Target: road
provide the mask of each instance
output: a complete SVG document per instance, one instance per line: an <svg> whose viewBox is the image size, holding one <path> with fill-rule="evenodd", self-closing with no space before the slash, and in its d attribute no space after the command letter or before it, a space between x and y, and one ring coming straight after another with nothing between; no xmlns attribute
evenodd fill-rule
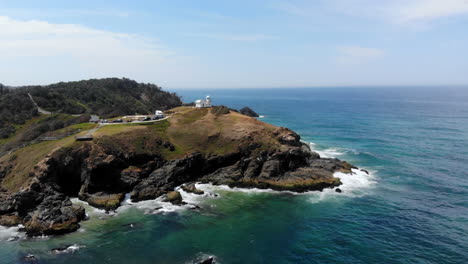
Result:
<svg viewBox="0 0 468 264"><path fill-rule="evenodd" d="M162 121L167 119L171 116L167 116L165 117L160 119L147 121L134 121L130 122L114 123L100 123L98 124L105 125L117 125L121 124L119 125L126 124L134 124L149 123Z"/></svg>

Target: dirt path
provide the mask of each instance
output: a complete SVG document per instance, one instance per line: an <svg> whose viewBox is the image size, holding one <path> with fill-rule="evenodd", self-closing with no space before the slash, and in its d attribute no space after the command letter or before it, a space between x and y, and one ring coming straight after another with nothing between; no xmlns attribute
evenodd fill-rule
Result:
<svg viewBox="0 0 468 264"><path fill-rule="evenodd" d="M44 110L45 109L40 108L36 102L34 100L31 94L29 92L28 95L30 98L32 102L36 107L39 113L47 115L51 115L52 113L52 112Z"/></svg>

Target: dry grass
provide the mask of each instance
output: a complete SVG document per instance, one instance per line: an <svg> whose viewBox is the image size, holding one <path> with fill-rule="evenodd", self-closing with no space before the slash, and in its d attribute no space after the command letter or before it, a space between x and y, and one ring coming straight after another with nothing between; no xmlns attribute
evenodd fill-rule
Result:
<svg viewBox="0 0 468 264"><path fill-rule="evenodd" d="M62 147L72 146L75 142L74 136L70 136L56 141L45 141L22 148L14 152L10 155L6 155L0 158L0 163L5 164L12 163L14 166L11 172L2 180L1 185L4 188L10 191L16 191L30 179L29 174L36 164L43 159L49 154L53 152L53 151ZM10 157L16 157L13 159Z"/></svg>

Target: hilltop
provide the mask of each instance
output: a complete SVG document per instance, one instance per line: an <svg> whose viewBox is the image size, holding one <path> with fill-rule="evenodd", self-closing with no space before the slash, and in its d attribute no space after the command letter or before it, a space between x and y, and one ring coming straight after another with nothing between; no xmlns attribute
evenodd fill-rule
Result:
<svg viewBox="0 0 468 264"><path fill-rule="evenodd" d="M183 204L180 194L173 190L178 186L183 185L184 190L200 193L192 183L199 182L228 185L232 187L261 188L299 192L338 187L342 182L332 174L336 172L351 173L352 165L336 159L324 159L299 140L300 136L288 129L271 125L222 106L207 108L185 107L173 107L165 113L169 115L167 119L138 124L130 123L107 125L96 128L95 124L81 123L69 125L82 127L79 136L94 128L93 141L86 142L76 141L72 135L53 140L28 145L0 158L0 224L5 225L23 224L28 235L60 234L77 230L85 215L83 208L70 202L70 197L78 197L93 206L113 211L119 206L127 192L134 202L162 197L176 204Z"/></svg>

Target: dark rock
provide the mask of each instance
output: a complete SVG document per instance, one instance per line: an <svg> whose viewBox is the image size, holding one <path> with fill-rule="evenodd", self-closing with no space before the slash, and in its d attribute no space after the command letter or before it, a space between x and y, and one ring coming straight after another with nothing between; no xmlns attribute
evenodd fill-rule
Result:
<svg viewBox="0 0 468 264"><path fill-rule="evenodd" d="M163 166L152 172L149 176L136 186L131 194L132 201L138 201L155 199L173 189L181 184L195 180L201 176L206 161L200 153L193 153L184 158L175 160L168 162Z"/></svg>
<svg viewBox="0 0 468 264"><path fill-rule="evenodd" d="M185 191L185 192L192 193L200 195L204 194L204 191L197 189L194 183L190 183L190 184L183 185L182 184L181 189Z"/></svg>
<svg viewBox="0 0 468 264"><path fill-rule="evenodd" d="M252 117L259 117L258 113L257 113L250 108L249 107L245 107L241 109L240 108L239 112L244 115Z"/></svg>
<svg viewBox="0 0 468 264"><path fill-rule="evenodd" d="M288 145L291 146L302 147L303 143L300 140L300 136L292 130L282 127L277 129L272 133L277 135L278 137L278 141L282 144Z"/></svg>
<svg viewBox="0 0 468 264"><path fill-rule="evenodd" d="M143 177L144 173L144 172L141 168L131 166L126 169L123 170L120 174L120 179L123 184L132 188L140 182Z"/></svg>
<svg viewBox="0 0 468 264"><path fill-rule="evenodd" d="M223 115L228 114L230 113L230 109L227 107L223 105L219 106L216 106L212 107L211 112L212 113L217 116L219 116Z"/></svg>
<svg viewBox="0 0 468 264"><path fill-rule="evenodd" d="M114 210L118 208L123 200L124 200L125 196L123 193L113 194L108 194L101 192L93 194L80 194L80 199L82 199L86 201L92 206L98 208L104 209L108 211Z"/></svg>
<svg viewBox="0 0 468 264"><path fill-rule="evenodd" d="M37 257L33 256L35 255L29 254L20 258L21 263L35 264L39 263Z"/></svg>
<svg viewBox="0 0 468 264"><path fill-rule="evenodd" d="M73 205L66 196L62 201L62 195L53 195L45 198L43 202L33 211L28 214L24 222L24 229L28 236L49 235L56 235L63 234L75 231L80 227L78 223L85 218L85 212L84 208L78 205Z"/></svg>
<svg viewBox="0 0 468 264"><path fill-rule="evenodd" d="M132 202L136 202L146 200L152 200L157 198L166 193L165 191L157 187L142 184L138 184L131 193L131 198Z"/></svg>
<svg viewBox="0 0 468 264"><path fill-rule="evenodd" d="M180 205L185 204L182 199L180 192L176 191L171 191L166 194L166 197L164 201L169 202L175 205Z"/></svg>
<svg viewBox="0 0 468 264"><path fill-rule="evenodd" d="M190 208L192 210L196 210L201 209L201 207L197 205L191 205Z"/></svg>
<svg viewBox="0 0 468 264"><path fill-rule="evenodd" d="M271 159L273 160L269 160L264 163L260 174L259 177L265 178L274 177L278 176L280 172L280 161L276 159Z"/></svg>
<svg viewBox="0 0 468 264"><path fill-rule="evenodd" d="M336 188L335 191L338 193L342 193L342 190L340 188Z"/></svg>
<svg viewBox="0 0 468 264"><path fill-rule="evenodd" d="M202 260L196 263L199 264L210 264L214 263L214 257L209 257L207 258Z"/></svg>

